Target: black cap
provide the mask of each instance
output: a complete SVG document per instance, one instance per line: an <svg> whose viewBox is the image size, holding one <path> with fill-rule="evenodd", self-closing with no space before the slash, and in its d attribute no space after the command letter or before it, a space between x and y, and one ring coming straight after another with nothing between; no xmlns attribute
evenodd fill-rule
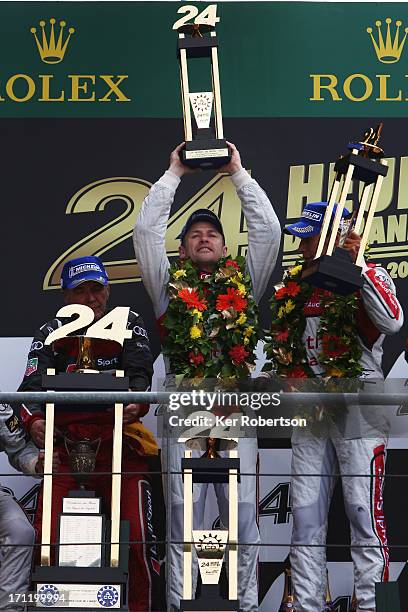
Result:
<svg viewBox="0 0 408 612"><path fill-rule="evenodd" d="M208 209L199 209L192 213L186 222L181 232L180 237L182 243L188 231L192 226L194 224L200 222L206 222L212 224L221 235L225 238L222 225L217 215Z"/></svg>

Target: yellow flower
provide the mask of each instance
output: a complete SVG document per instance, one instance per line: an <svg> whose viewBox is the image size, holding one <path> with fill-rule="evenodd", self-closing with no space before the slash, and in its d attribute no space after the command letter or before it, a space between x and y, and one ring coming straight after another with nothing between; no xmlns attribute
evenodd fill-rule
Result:
<svg viewBox="0 0 408 612"><path fill-rule="evenodd" d="M249 338L253 333L254 331L254 327L252 326L248 326L248 327L243 333L244 336Z"/></svg>
<svg viewBox="0 0 408 612"><path fill-rule="evenodd" d="M244 312L242 312L236 321L237 326L238 325L242 325L246 323L247 317Z"/></svg>
<svg viewBox="0 0 408 612"><path fill-rule="evenodd" d="M240 271L238 273L237 271L237 276L241 281L243 277L243 275Z"/></svg>
<svg viewBox="0 0 408 612"><path fill-rule="evenodd" d="M202 312L201 313L198 309L194 309L191 311L193 315L196 315L198 320L201 320L203 315Z"/></svg>
<svg viewBox="0 0 408 612"><path fill-rule="evenodd" d="M326 371L326 375L330 376L331 377L343 377L344 375L344 373L339 369L335 367L329 367Z"/></svg>
<svg viewBox="0 0 408 612"><path fill-rule="evenodd" d="M173 274L173 277L177 280L182 277L185 277L186 275L186 270L182 269L178 270Z"/></svg>
<svg viewBox="0 0 408 612"><path fill-rule="evenodd" d="M289 275L292 277L296 276L300 271L301 271L302 267L301 265L298 265L289 270Z"/></svg>
<svg viewBox="0 0 408 612"><path fill-rule="evenodd" d="M250 341L251 340L247 337L245 337L243 341L243 342L244 345L248 345Z"/></svg>
<svg viewBox="0 0 408 612"><path fill-rule="evenodd" d="M199 327L195 325L193 325L190 329L190 336L192 339L196 339L200 337L201 337L202 333Z"/></svg>
<svg viewBox="0 0 408 612"><path fill-rule="evenodd" d="M245 286L241 283L238 283L236 284L238 292L243 296L247 295L246 294L246 290Z"/></svg>
<svg viewBox="0 0 408 612"><path fill-rule="evenodd" d="M278 311L278 318L282 318L284 316L285 312L285 307L283 306L281 306Z"/></svg>
<svg viewBox="0 0 408 612"><path fill-rule="evenodd" d="M295 307L295 305L293 301L289 299L286 303L285 301L284 307L283 305L285 313L290 313Z"/></svg>

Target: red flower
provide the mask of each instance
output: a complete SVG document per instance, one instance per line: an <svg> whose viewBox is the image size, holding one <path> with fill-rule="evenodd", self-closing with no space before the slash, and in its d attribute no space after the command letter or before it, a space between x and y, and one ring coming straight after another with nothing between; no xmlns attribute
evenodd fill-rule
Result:
<svg viewBox="0 0 408 612"><path fill-rule="evenodd" d="M293 281L289 281L287 284L286 289L287 295L291 296L292 297L296 297L300 291L301 289L298 283L297 283Z"/></svg>
<svg viewBox="0 0 408 612"><path fill-rule="evenodd" d="M284 298L287 294L287 288L285 287L283 287L281 288L275 292L274 297L277 300Z"/></svg>
<svg viewBox="0 0 408 612"><path fill-rule="evenodd" d="M192 309L195 308L200 311L206 310L207 306L205 300L201 299L198 294L197 290L189 288L185 288L178 291L178 297L182 299L186 303L187 307Z"/></svg>
<svg viewBox="0 0 408 612"><path fill-rule="evenodd" d="M240 267L237 262L233 261L235 260L228 259L225 264L227 268L228 267L233 267L235 270L240 271Z"/></svg>
<svg viewBox="0 0 408 612"><path fill-rule="evenodd" d="M192 351L190 351L190 353L188 355L189 361L196 367L202 363L204 363L204 356L200 353L196 354Z"/></svg>
<svg viewBox="0 0 408 612"><path fill-rule="evenodd" d="M289 370L288 369L287 376L289 378L308 378L308 376L304 369L300 366L294 366L294 367Z"/></svg>
<svg viewBox="0 0 408 612"><path fill-rule="evenodd" d="M298 283L297 283L293 281L289 281L286 286L282 287L275 292L274 298L277 300L281 299L287 296L294 297L299 293L301 289Z"/></svg>
<svg viewBox="0 0 408 612"><path fill-rule="evenodd" d="M334 358L338 357L342 355L348 351L348 346L344 344L339 336L331 334L324 334L322 337L323 351L324 355L330 358Z"/></svg>
<svg viewBox="0 0 408 612"><path fill-rule="evenodd" d="M234 365L240 365L245 359L249 354L245 349L243 345L235 345L228 353Z"/></svg>
<svg viewBox="0 0 408 612"><path fill-rule="evenodd" d="M226 294L219 295L216 302L216 309L220 311L227 310L231 308L238 312L242 311L247 305L247 300L243 298L237 290L233 288L228 288Z"/></svg>
<svg viewBox="0 0 408 612"><path fill-rule="evenodd" d="M288 340L289 333L287 329L285 330L284 330L275 334L275 339L279 342L286 342L287 338Z"/></svg>

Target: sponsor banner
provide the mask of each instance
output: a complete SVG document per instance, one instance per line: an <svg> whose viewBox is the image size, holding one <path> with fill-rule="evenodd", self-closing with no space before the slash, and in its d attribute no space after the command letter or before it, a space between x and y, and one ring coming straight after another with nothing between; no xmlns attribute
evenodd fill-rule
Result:
<svg viewBox="0 0 408 612"><path fill-rule="evenodd" d="M364 116L405 117L408 92L406 71L408 3L219 2L214 13L220 48L219 57L224 117ZM177 13L179 4L167 2L103 2L96 17L93 2L67 3L25 3L21 12L21 2L6 2L0 6L0 51L3 59L0 74L0 117L181 117L178 66L176 55L177 34L172 29L174 22L192 23L208 6L200 2L182 16ZM203 82L195 93L202 92Z"/></svg>

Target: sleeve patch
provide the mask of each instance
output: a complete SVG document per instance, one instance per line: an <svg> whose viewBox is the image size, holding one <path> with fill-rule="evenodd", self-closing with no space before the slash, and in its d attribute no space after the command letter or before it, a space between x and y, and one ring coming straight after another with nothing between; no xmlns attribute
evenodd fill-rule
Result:
<svg viewBox="0 0 408 612"><path fill-rule="evenodd" d="M5 421L5 424L10 432L10 433L14 433L14 432L19 430L20 428L20 424L18 419L16 415L12 415L10 418Z"/></svg>
<svg viewBox="0 0 408 612"><path fill-rule="evenodd" d="M29 358L27 362L27 364L25 374L26 377L37 371L38 367L38 358Z"/></svg>
<svg viewBox="0 0 408 612"><path fill-rule="evenodd" d="M370 268L366 273L374 288L382 299L384 304L388 307L389 311L394 318L398 321L400 316L400 310L398 301L394 295L392 290L388 279L387 279L381 274L376 273L375 269Z"/></svg>

